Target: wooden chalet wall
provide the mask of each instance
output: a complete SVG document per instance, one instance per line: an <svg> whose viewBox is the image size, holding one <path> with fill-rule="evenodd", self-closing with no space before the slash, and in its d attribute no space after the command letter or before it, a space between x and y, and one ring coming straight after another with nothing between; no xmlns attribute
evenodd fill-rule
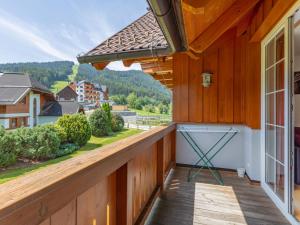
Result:
<svg viewBox="0 0 300 225"><path fill-rule="evenodd" d="M217 123L244 124L254 129L260 129L261 77L261 41L265 36L276 24L284 14L296 0L263 0L258 3L252 11L239 21L239 23L222 35L218 40L195 59L195 57L191 58L190 54L180 53L176 53L173 57L173 74L174 78L173 99L173 118L174 122ZM210 87L206 88L202 87L202 72L212 72L212 83Z"/></svg>
<svg viewBox="0 0 300 225"><path fill-rule="evenodd" d="M197 59L193 59L186 54L175 54L174 57L173 69L174 79L173 102L174 106L173 115L174 122L189 122L245 124L255 129L260 127L260 48L259 44L251 44L248 42L249 38L248 32L236 38L237 29L232 29L227 32ZM206 88L202 87L202 72L208 72L212 73L212 83L210 87Z"/></svg>

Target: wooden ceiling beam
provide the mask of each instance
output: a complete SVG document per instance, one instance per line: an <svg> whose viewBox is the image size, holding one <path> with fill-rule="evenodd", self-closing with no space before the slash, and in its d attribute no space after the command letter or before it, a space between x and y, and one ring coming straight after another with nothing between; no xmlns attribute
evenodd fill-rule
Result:
<svg viewBox="0 0 300 225"><path fill-rule="evenodd" d="M241 0L237 0L229 7L230 8L226 11L211 25L202 33L190 44L190 48L195 52L197 53L201 53L204 51L211 45L219 38L229 29L239 22L241 18L242 18L260 1L258 0L253 0L249 1Z"/></svg>
<svg viewBox="0 0 300 225"><path fill-rule="evenodd" d="M96 68L98 70L102 70L110 63L108 62L102 62L98 63L95 63L91 65Z"/></svg>
<svg viewBox="0 0 300 225"><path fill-rule="evenodd" d="M201 0L203 1L195 0L184 0L183 2L182 0L182 5L183 9L193 14L204 14L205 10L205 7L209 1L210 0Z"/></svg>
<svg viewBox="0 0 300 225"><path fill-rule="evenodd" d="M271 30L275 25L282 17L287 11L297 0L277 0L275 4L262 23L253 35L250 40L250 42L260 42Z"/></svg>
<svg viewBox="0 0 300 225"><path fill-rule="evenodd" d="M173 67L173 65L172 60L168 60L166 61L160 61L145 63L141 63L142 70L146 73L152 74L157 73L161 73L163 72L168 73L172 73Z"/></svg>
<svg viewBox="0 0 300 225"><path fill-rule="evenodd" d="M160 82L164 85L173 85L173 80L161 80Z"/></svg>
<svg viewBox="0 0 300 225"><path fill-rule="evenodd" d="M173 74L171 73L163 74L159 74L155 73L157 74L151 74L152 77L157 80L164 80L162 79L168 80L173 79Z"/></svg>
<svg viewBox="0 0 300 225"><path fill-rule="evenodd" d="M124 66L126 67L130 67L133 63L135 63L136 60L132 59L130 60L124 60L122 61Z"/></svg>

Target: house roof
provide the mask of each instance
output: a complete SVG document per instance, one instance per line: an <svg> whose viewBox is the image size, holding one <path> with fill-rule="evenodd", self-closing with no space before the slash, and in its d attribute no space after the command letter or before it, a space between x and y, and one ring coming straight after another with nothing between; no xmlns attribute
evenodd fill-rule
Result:
<svg viewBox="0 0 300 225"><path fill-rule="evenodd" d="M83 111L83 106L78 103L79 102L73 101L49 101L51 102L47 102L43 107L41 111L40 116L61 116L65 114L74 114L80 112L82 109Z"/></svg>
<svg viewBox="0 0 300 225"><path fill-rule="evenodd" d="M76 97L79 95L69 86L67 86L65 87L59 91L58 91L56 95L58 96L68 94L68 95L72 95L72 96Z"/></svg>
<svg viewBox="0 0 300 225"><path fill-rule="evenodd" d="M152 12L150 11L143 16L138 19L111 37L106 40L96 47L85 54L77 57L78 61L81 63L95 63L101 61L106 61L130 58L141 57L148 57L160 55L168 55L170 52L169 46Z"/></svg>
<svg viewBox="0 0 300 225"><path fill-rule="evenodd" d="M30 91L30 88L24 87L0 87L0 105L9 105L14 104L25 95Z"/></svg>
<svg viewBox="0 0 300 225"><path fill-rule="evenodd" d="M51 94L51 92L44 85L30 77L29 75L21 73L5 73L1 75L0 76L0 105L4 105L15 104L25 95L31 90L33 90Z"/></svg>

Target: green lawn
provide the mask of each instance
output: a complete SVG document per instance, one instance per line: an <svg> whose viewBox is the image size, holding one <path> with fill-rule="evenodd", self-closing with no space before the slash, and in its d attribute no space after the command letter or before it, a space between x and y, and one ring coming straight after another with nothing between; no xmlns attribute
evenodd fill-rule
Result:
<svg viewBox="0 0 300 225"><path fill-rule="evenodd" d="M0 184L4 183L17 177L39 169L44 168L49 165L55 164L64 160L69 159L84 153L91 150L110 144L114 142L122 139L139 133L143 131L135 129L124 129L123 131L115 133L114 135L107 137L103 137L99 138L92 136L88 143L77 151L69 155L61 157L33 165L25 168L15 169L8 170L3 172L0 172Z"/></svg>
<svg viewBox="0 0 300 225"><path fill-rule="evenodd" d="M68 82L74 81L75 78L78 72L78 67L80 66L75 64L72 68L72 75L71 73L68 77L68 81L57 81L51 86L50 90L54 93L56 93L65 87L70 83Z"/></svg>
<svg viewBox="0 0 300 225"><path fill-rule="evenodd" d="M128 110L133 111L137 113L137 115L142 116L159 116L163 119L168 119L170 118L171 120L171 115L169 114L162 114L158 113L154 112L156 113L147 112L143 110L131 109Z"/></svg>
<svg viewBox="0 0 300 225"><path fill-rule="evenodd" d="M50 90L54 93L56 93L62 89L70 83L67 81L57 81L52 85Z"/></svg>

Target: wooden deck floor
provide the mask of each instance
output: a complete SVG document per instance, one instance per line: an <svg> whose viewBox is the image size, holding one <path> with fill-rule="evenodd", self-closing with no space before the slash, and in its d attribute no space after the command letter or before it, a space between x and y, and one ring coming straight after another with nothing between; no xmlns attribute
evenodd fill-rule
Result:
<svg viewBox="0 0 300 225"><path fill-rule="evenodd" d="M284 225L289 224L281 213L266 195L260 186L256 185L250 185L246 179L237 177L235 173L229 172L222 172L222 176L225 182L224 186L218 185L207 170L196 178L194 182L186 182L188 168L181 167L177 167L172 172L167 183L164 191L162 195L157 201L146 223L148 225L190 225L194 224L213 225L237 225L241 224L258 225Z"/></svg>

